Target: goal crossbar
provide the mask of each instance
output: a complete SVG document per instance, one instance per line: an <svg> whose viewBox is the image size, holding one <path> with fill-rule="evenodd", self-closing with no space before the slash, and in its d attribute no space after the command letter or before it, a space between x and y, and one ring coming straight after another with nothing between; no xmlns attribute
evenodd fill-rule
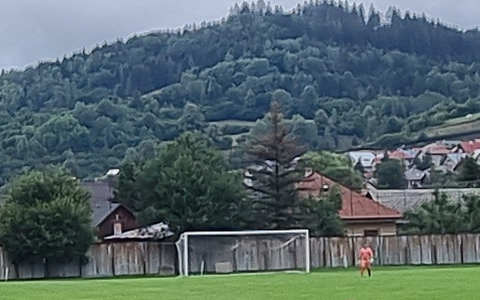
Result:
<svg viewBox="0 0 480 300"><path fill-rule="evenodd" d="M293 229L291 230L256 230L234 231L197 231L185 232L181 234L179 239L177 242L177 248L178 252L183 254L183 260L184 276L189 276L188 264L189 260L189 252L188 254L189 244L188 237L193 236L244 236L249 235L253 236L264 235L297 234L305 236L305 272L310 274L310 254L309 229ZM183 240L183 244L181 247L178 243Z"/></svg>
<svg viewBox="0 0 480 300"><path fill-rule="evenodd" d="M254 231L256 230L244 231L198 231L186 232L181 235L188 236L202 236L200 235L207 236L223 236L228 235L226 236L235 235L264 235L287 234L304 234L309 235L309 230L303 229L301 230L262 230Z"/></svg>

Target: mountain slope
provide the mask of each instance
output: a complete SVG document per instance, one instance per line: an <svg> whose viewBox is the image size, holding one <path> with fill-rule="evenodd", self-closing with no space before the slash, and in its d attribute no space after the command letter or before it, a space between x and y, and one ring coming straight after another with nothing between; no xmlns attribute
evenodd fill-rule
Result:
<svg viewBox="0 0 480 300"><path fill-rule="evenodd" d="M156 142L172 139L185 130L203 129L224 149L229 148L230 139L222 137L226 134L237 135L248 131L252 123L232 123L227 120L253 121L264 116L272 97L281 102L299 134L315 149L336 149L362 143L387 146L420 138L425 128L442 125L446 120L480 112L480 51L480 35L478 31L461 32L408 15L402 18L394 11L390 25L381 27L379 14L373 13L366 18L361 5L349 8L322 3L301 7L292 15L266 8L263 12L244 7L220 24L209 24L193 31L155 33L99 47L90 53L80 53L53 63L44 63L24 71L9 72L0 76L0 173L3 181L25 167L39 167L51 163L63 163L81 178L103 173L107 168L119 165L124 158L151 154ZM215 127L206 122L226 121Z"/></svg>

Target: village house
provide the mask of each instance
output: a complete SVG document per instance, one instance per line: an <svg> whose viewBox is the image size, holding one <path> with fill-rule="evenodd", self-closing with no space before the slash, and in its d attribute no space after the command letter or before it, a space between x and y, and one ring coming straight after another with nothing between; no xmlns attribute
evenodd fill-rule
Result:
<svg viewBox="0 0 480 300"><path fill-rule="evenodd" d="M425 146L421 148L417 155L417 158L421 160L424 156L428 154L431 156L433 165L437 167L441 165L441 163L445 158L448 154L452 153L452 145L448 143L439 141L439 142L432 143Z"/></svg>
<svg viewBox="0 0 480 300"><path fill-rule="evenodd" d="M461 142L451 151L454 153L465 153L469 155L473 155L475 152L475 151L480 149L480 139L475 139L477 140L465 141Z"/></svg>
<svg viewBox="0 0 480 300"><path fill-rule="evenodd" d="M373 169L372 176L374 171L375 172L376 169L379 164L381 164L384 158L385 154L384 152L378 152L376 155L376 156L373 162Z"/></svg>
<svg viewBox="0 0 480 300"><path fill-rule="evenodd" d="M336 185L340 187L342 194L342 208L339 212L340 217L344 221L346 228L346 234L349 236L393 236L397 234L397 224L401 221L403 217L401 213L391 208L387 207L324 176L310 170L308 170L303 180L298 184L300 195L307 197L312 196L316 197L320 196L331 188Z"/></svg>
<svg viewBox="0 0 480 300"><path fill-rule="evenodd" d="M477 163L479 162L480 154L480 149L477 149L477 151L476 149L472 155L472 159L473 157Z"/></svg>
<svg viewBox="0 0 480 300"><path fill-rule="evenodd" d="M458 153L453 153L447 154L447 155L441 163L439 167L435 169L446 173L455 172L463 159L464 159L469 156L468 155L467 153L463 153L457 152Z"/></svg>
<svg viewBox="0 0 480 300"><path fill-rule="evenodd" d="M359 162L363 168L364 172L363 176L364 176L365 180L369 180L373 178L376 166L381 162L384 156L384 151L373 151L361 150L363 151L358 151L348 152L348 156L351 161L353 166L356 166Z"/></svg>
<svg viewBox="0 0 480 300"><path fill-rule="evenodd" d="M373 164L376 157L376 153L372 151L353 151L348 153L348 157L349 157L351 161L353 166L360 164L363 168L365 171L365 173L371 173L373 170Z"/></svg>
<svg viewBox="0 0 480 300"><path fill-rule="evenodd" d="M112 188L107 183L99 181L94 182L82 182L81 185L91 192L91 201L93 212L92 221L97 239L102 240L107 236L118 235L125 231L131 230L138 227L135 215L127 208L122 204L114 202L114 197Z"/></svg>
<svg viewBox="0 0 480 300"><path fill-rule="evenodd" d="M413 164L418 152L418 150L412 149L400 148L394 151L390 152L389 153L389 158L392 159L396 159L401 161L407 167L411 166Z"/></svg>
<svg viewBox="0 0 480 300"><path fill-rule="evenodd" d="M415 167L412 167L405 172L405 178L407 182L408 186L407 185L408 189L417 188L418 188L422 187L426 179L429 178L430 174L428 170L424 171L419 170Z"/></svg>

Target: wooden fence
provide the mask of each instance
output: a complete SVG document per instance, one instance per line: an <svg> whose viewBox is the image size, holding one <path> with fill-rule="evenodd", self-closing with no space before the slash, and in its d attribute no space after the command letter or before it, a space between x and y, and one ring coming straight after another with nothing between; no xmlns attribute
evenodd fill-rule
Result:
<svg viewBox="0 0 480 300"><path fill-rule="evenodd" d="M466 234L464 235L436 235L414 236L406 236L355 238L320 238L312 239L310 244L311 254L311 264L312 268L330 267L347 267L354 266L358 255L358 251L364 241L368 241L374 250L376 258L375 264L386 266L413 265L467 264L480 263L480 235L476 234Z"/></svg>
<svg viewBox="0 0 480 300"><path fill-rule="evenodd" d="M110 277L126 275L163 275L167 276L176 274L176 251L175 246L171 244L152 242L130 242L126 243L112 243L94 244L87 253L88 259L88 263L84 265L77 263L61 264L49 264L47 268L43 263L21 265L16 268L9 262L6 254L0 247L0 280L4 280L8 267L8 279L31 279L51 277L51 278L90 277Z"/></svg>
<svg viewBox="0 0 480 300"><path fill-rule="evenodd" d="M376 255L375 265L393 266L397 265L431 265L480 263L480 234L467 234L463 235L442 235L344 238L311 238L310 243L311 268L327 268L350 267L355 266L358 251L364 241L369 241ZM7 255L0 249L0 280L4 280L7 267L9 271L8 279L29 279L51 277L61 278L72 277L111 277L125 275L177 275L177 255L175 246L171 244L154 242L128 242L126 243L112 243L94 244L88 252L89 262L83 266L78 263L74 263L63 265L50 265L47 269L43 264L23 265L14 268L8 261ZM224 262L231 262L234 271L248 271L277 270L288 267L304 268L305 254L302 250L304 243L293 243L284 249L283 255L270 249L266 245L277 245L276 241L264 242L251 241L233 250L230 245L222 251L219 247L212 247L208 245L196 252L203 257L190 257L190 261L196 265L206 257L210 261L210 265L217 260Z"/></svg>

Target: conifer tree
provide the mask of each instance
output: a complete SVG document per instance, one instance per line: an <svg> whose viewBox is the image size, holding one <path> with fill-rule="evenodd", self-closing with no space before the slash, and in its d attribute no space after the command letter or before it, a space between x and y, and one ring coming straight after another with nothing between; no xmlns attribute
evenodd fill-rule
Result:
<svg viewBox="0 0 480 300"><path fill-rule="evenodd" d="M266 229L277 229L300 228L305 217L301 212L301 202L297 195L297 184L303 177L303 172L296 163L296 158L305 152L306 147L298 145L296 138L290 134L287 126L283 121L283 117L279 104L274 101L271 105L271 110L267 118L267 130L262 134L254 138L248 145L246 151L249 161L255 165L247 169L251 180L247 187L252 191L253 199L253 208L258 227Z"/></svg>

